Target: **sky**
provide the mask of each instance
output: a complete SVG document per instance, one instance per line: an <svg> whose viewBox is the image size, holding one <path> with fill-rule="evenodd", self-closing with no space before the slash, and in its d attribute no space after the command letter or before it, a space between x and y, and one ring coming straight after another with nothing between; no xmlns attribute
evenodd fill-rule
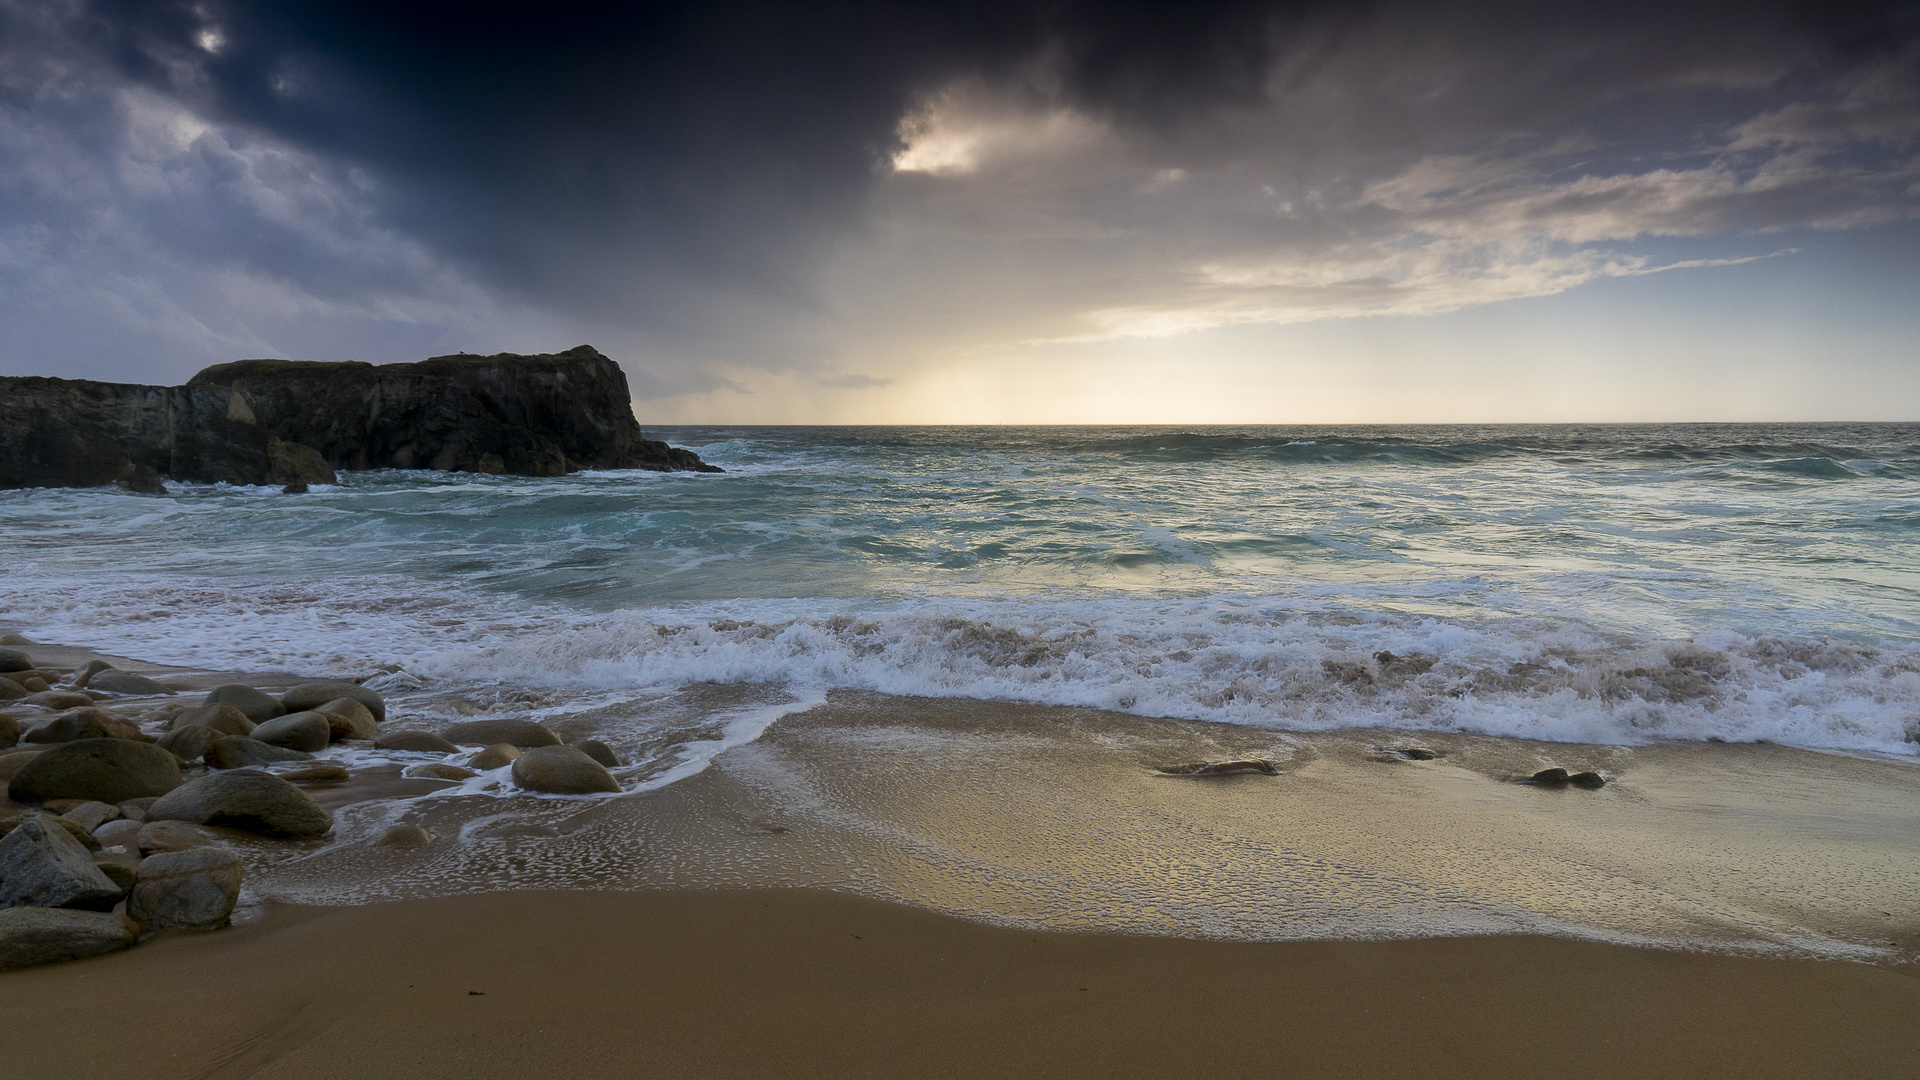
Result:
<svg viewBox="0 0 1920 1080"><path fill-rule="evenodd" d="M643 423L1341 423L1920 419L1920 4L1177 3L735 3L0 0L0 373L176 384L204 366L249 357L397 362L454 352L549 352L589 342L623 364Z"/></svg>

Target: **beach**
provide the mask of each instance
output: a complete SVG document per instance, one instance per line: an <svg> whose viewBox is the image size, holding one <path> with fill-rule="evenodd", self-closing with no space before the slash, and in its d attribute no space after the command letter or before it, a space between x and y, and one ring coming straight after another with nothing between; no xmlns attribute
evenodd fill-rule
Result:
<svg viewBox="0 0 1920 1080"><path fill-rule="evenodd" d="M169 936L117 955L0 977L0 996L12 1028L0 1073L10 1077L136 1074L147 1077L896 1076L1436 1076L1905 1077L1920 1063L1911 1028L1920 993L1915 971L1851 963L1737 958L1526 936L1385 942L1238 943L1008 930L845 895L787 891L509 893L331 909L287 908L219 934ZM107 998L111 1019L76 1004Z"/></svg>
<svg viewBox="0 0 1920 1080"><path fill-rule="evenodd" d="M1904 428L1869 431L1888 466L1842 447L1848 478L1716 440L1709 465L1667 463L1645 432L1334 444L1335 456L1279 438L1045 434L1018 467L968 434L904 440L739 431L695 443L730 472L706 478L606 473L532 480L372 471L297 497L244 488L8 494L0 530L22 548L1 630L63 645L15 644L58 681L100 658L164 693L93 692L95 707L157 739L214 689L234 683L285 696L317 681L376 696L385 718L292 760L261 763L331 815L326 832L278 839L212 826L205 832L245 873L228 929L160 932L119 953L0 974L11 1031L4 1075L93 1075L134 1058L155 1076L822 1075L1912 1075L1920 1066L1910 1021L1920 974L1920 778L1910 729L1920 681L1905 595ZM531 791L491 736L433 742L479 726L605 750L607 789L578 795ZM1292 539L1165 480L1183 468L1253 500L1276 467L1303 479L1262 513L1319 515ZM1529 490L1544 457L1617 504L1589 513ZM1813 555L1781 555L1792 506L1859 526L1837 541L1803 524ZM17 701L0 705L26 732L60 714ZM109 1025L75 1002L133 995ZM138 865L123 837L95 858ZM1489 514L1449 510L1470 489ZM1765 527L1712 525L1737 510ZM183 760L187 782L223 771Z"/></svg>

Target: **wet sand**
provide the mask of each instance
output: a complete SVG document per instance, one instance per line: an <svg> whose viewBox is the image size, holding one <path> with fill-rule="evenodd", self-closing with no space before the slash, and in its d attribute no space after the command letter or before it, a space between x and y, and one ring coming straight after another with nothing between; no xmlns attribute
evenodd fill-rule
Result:
<svg viewBox="0 0 1920 1080"><path fill-rule="evenodd" d="M648 1076L755 1077L948 1076L1910 1077L1920 1072L1920 981L1910 972L1850 963L1739 958L1526 936L1383 942L1238 943L1010 930L851 896L787 890L690 893L505 893L334 909L279 908L260 921L217 934L167 936L121 954L0 976L0 1007L9 1028L0 1077L297 1078Z"/></svg>

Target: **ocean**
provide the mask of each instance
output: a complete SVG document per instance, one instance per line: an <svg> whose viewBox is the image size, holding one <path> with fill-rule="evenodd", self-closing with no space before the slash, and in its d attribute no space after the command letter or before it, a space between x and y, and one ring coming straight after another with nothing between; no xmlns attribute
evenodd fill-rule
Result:
<svg viewBox="0 0 1920 1080"><path fill-rule="evenodd" d="M384 665L434 683L511 684L595 696L708 682L780 684L805 699L831 688L1056 704L1296 730L1372 726L1631 744L1660 740L1760 741L1911 756L1920 704L1920 425L1807 424L1319 428L685 427L650 431L727 468L726 475L587 473L547 480L405 471L342 473L342 484L295 497L269 489L176 485L166 498L103 490L0 493L0 532L10 619L49 640L79 640L165 663L246 670L365 672Z"/></svg>
<svg viewBox="0 0 1920 1080"><path fill-rule="evenodd" d="M250 900L333 904L489 890L812 887L845 890L1013 926L1260 939L1538 932L1642 943L1876 958L1911 952L1920 671L1920 424L1723 426L1176 428L681 427L649 431L726 468L725 474L588 473L541 479L404 471L355 472L308 492L173 484L165 497L105 489L0 492L0 621L31 636L200 671L360 678L389 697L389 729L513 716L612 745L621 796L527 796L500 766L458 782L418 778L418 767L465 764L471 749L443 757L339 743L325 752L357 778L331 795L335 833L316 845L244 844ZM1200 781L1161 774L1162 766L1245 755L1270 760L1280 774ZM1600 771L1606 790L1570 793L1514 782L1548 766ZM376 839L398 823L427 827L435 844L398 862Z"/></svg>

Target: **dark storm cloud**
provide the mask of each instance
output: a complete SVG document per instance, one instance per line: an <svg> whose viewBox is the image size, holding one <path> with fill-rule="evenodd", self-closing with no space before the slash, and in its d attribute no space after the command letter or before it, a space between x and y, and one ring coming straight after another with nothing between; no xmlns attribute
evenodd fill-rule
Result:
<svg viewBox="0 0 1920 1080"><path fill-rule="evenodd" d="M373 350L515 345L562 327L593 326L747 364L833 366L866 327L921 319L922 298L1043 335L1078 311L1226 311L1225 321L1340 305L1370 280L1405 293L1408 271L1376 255L1414 237L1485 261L1486 236L1532 251L1525 272L1564 282L1590 272L1602 254L1538 250L1633 235L1798 225L1841 227L1910 208L1914 18L1905 5L1642 5L1563 15L1537 5L984 3L970 4L110 2L0 0L0 79L8 320L52 342L71 318L95 312L97 348L174 341L181 353L299 351L327 339ZM649 397L729 383L692 368L648 383ZM1429 307L1526 293L1528 287L1456 291ZM996 299L991 275L1039 278ZM1276 261L1313 271L1288 283L1270 281ZM844 387L884 385L878 376L826 375ZM1171 296L1204 278L1206 297ZM848 288L883 300L841 302Z"/></svg>

